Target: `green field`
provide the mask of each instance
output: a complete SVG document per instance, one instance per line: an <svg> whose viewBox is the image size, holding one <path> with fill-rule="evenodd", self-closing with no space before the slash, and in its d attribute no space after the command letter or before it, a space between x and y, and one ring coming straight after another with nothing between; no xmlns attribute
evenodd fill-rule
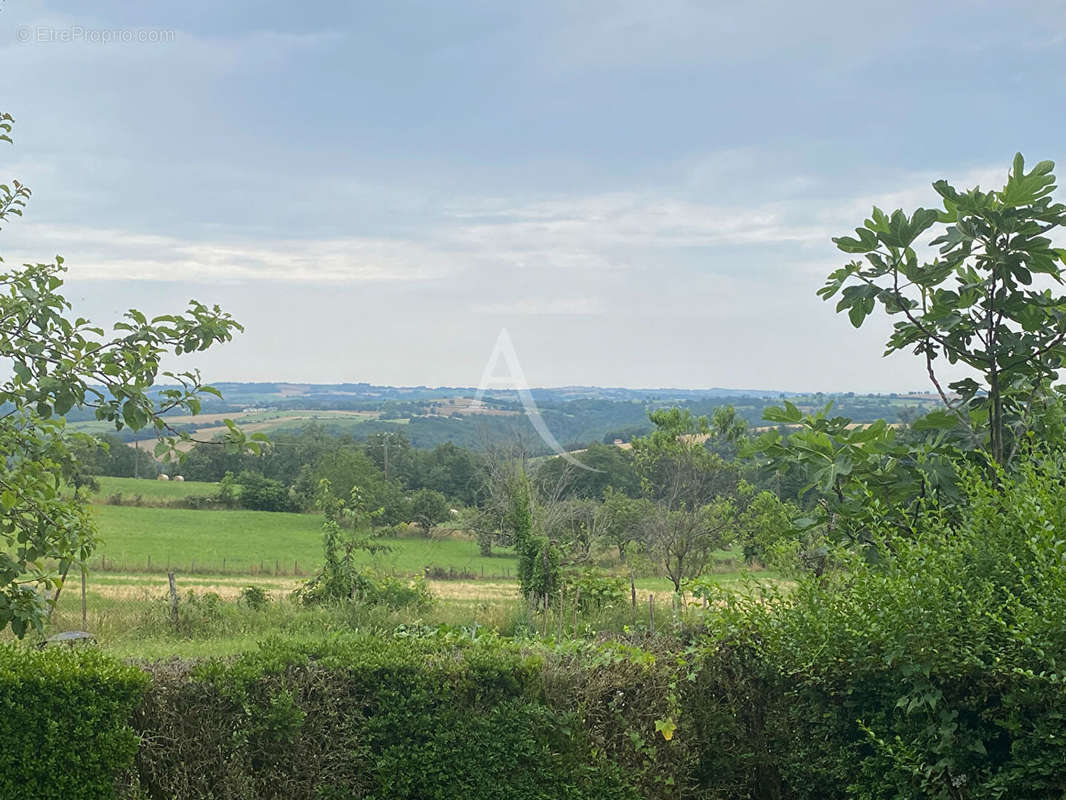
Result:
<svg viewBox="0 0 1066 800"><path fill-rule="evenodd" d="M101 489L93 494L93 502L100 502L112 495L119 494L126 498L133 498L137 496L151 500L170 500L181 499L191 496L213 496L218 490L218 483L191 481L160 481L155 479L100 476L96 478Z"/></svg>
<svg viewBox="0 0 1066 800"><path fill-rule="evenodd" d="M191 571L252 572L268 571L289 574L296 569L304 573L312 570L320 563L322 519L319 515L233 510L226 511L99 505L94 507L100 539L92 564L110 569L164 569L171 566ZM428 565L487 575L514 576L516 560L510 555L482 557L475 541L453 536L439 539L412 538L382 539L392 550L372 557L360 552L359 559L382 570L404 574L421 574Z"/></svg>

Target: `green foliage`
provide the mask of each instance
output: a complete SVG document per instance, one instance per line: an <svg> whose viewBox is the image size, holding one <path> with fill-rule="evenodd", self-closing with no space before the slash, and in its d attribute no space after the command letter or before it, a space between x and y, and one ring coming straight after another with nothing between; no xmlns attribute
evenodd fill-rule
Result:
<svg viewBox="0 0 1066 800"><path fill-rule="evenodd" d="M649 502L644 508L646 516L639 520L639 540L645 555L665 572L679 593L683 581L698 576L706 567L713 552L724 544L728 532L735 524L737 509L735 497L739 481L739 471L735 462L728 462L705 445L718 432L738 438L741 430L728 413L717 415L714 430L706 417L694 417L687 409L671 408L653 412L649 415L656 428L649 436L633 440L636 465L643 493Z"/></svg>
<svg viewBox="0 0 1066 800"><path fill-rule="evenodd" d="M154 477L158 470L158 465L154 458L145 450L127 444L112 433L100 436L90 437L71 443L79 464L89 474L100 476L133 477Z"/></svg>
<svg viewBox="0 0 1066 800"><path fill-rule="evenodd" d="M747 562L758 562L766 566L787 571L795 566L800 552L811 548L804 546L804 539L797 537L792 522L798 515L797 509L790 503L782 501L776 494L767 490L758 491L752 484L742 483L740 490L742 509L737 518L732 537L732 546L740 548Z"/></svg>
<svg viewBox="0 0 1066 800"><path fill-rule="evenodd" d="M609 444L594 443L576 457L589 469L577 469L560 457L549 458L536 470L535 479L538 484L545 487L563 486L566 496L590 499L600 499L608 489L618 491L633 497L640 491L639 478L634 468L632 451Z"/></svg>
<svg viewBox="0 0 1066 800"><path fill-rule="evenodd" d="M616 548L620 559L625 561L630 550L640 546L642 540L642 527L645 521L653 516L655 512L654 504L646 498L634 498L610 487L605 491L603 502L598 511L600 538L601 543Z"/></svg>
<svg viewBox="0 0 1066 800"><path fill-rule="evenodd" d="M628 582L622 577L614 576L596 568L586 568L579 571L571 571L563 573L563 584L565 593L572 598L580 598L580 606L583 610L622 607L628 602Z"/></svg>
<svg viewBox="0 0 1066 800"><path fill-rule="evenodd" d="M148 684L147 676L137 669L108 658L94 647L51 647L40 652L0 644L0 796L7 798L37 798L41 800L106 800L114 797L115 782L121 772L131 765L138 745L138 738L128 723Z"/></svg>
<svg viewBox="0 0 1066 800"><path fill-rule="evenodd" d="M450 507L445 496L440 492L430 489L422 488L413 493L410 498L411 518L423 531L424 535L428 535L434 526L445 521L450 518Z"/></svg>
<svg viewBox="0 0 1066 800"><path fill-rule="evenodd" d="M31 628L40 629L48 611L45 593L57 591L71 566L85 561L95 545L94 529L78 497L71 498L60 492L62 480L78 475L72 437L66 433L63 416L73 410L91 410L96 419L135 430L149 428L162 438L159 454L172 452L178 438L188 438L169 427L164 414L177 409L197 413L203 393L218 394L213 388L203 385L197 372L161 372L162 359L202 350L229 339L242 328L222 310L191 300L184 313L163 315L151 319L132 309L107 332L84 318L71 315L71 304L62 296L64 262L58 256L53 264L35 264L0 273L0 359L10 366L10 373L0 385L0 405L5 408L0 427L0 631L9 624L18 637ZM0 186L0 223L22 215L31 191L18 181ZM249 441L235 427L227 434L232 445L243 446ZM10 142L11 116L0 114L4 141ZM160 375L169 379L172 387L149 391Z"/></svg>
<svg viewBox="0 0 1066 800"><path fill-rule="evenodd" d="M509 506L503 522L503 528L510 534L518 560L518 576L521 593L532 602L547 604L555 594L559 583L559 567L560 555L558 550L547 537L537 533L535 528L531 489L528 478L520 469L511 479Z"/></svg>
<svg viewBox="0 0 1066 800"><path fill-rule="evenodd" d="M899 209L888 215L876 207L855 236L834 239L841 251L863 256L831 274L819 293L825 300L842 293L836 310L847 311L853 325L859 328L879 304L889 316L898 316L885 353L908 349L923 357L946 410L929 422L938 426L963 425L997 464L1011 464L1047 397L1066 356L1066 297L1033 280L1044 276L1061 285L1066 252L1052 244L1057 232L1066 224L1066 205L1051 202L1055 185L1054 162L1043 161L1026 174L1023 157L1017 154L1003 189L984 193L977 188L962 193L941 179L932 185L943 200L943 210L918 209L909 215ZM944 391L933 370L937 358L968 366L981 380L968 376L952 382ZM917 238L936 225L938 235L927 244L938 249L930 260L919 262Z"/></svg>
<svg viewBox="0 0 1066 800"><path fill-rule="evenodd" d="M805 511L795 519L795 538L809 562L819 561L821 543L869 546L883 530L907 531L922 508L935 504L944 509L955 508L962 499L956 484L956 465L963 455L943 431L929 440L915 442L900 436L883 421L857 427L846 417L828 417L830 406L814 415L806 415L787 400L783 408L768 408L765 413L768 421L796 426L785 435L775 429L764 432L742 448L743 455L763 457L766 470L798 478L802 484L799 496Z"/></svg>
<svg viewBox="0 0 1066 800"><path fill-rule="evenodd" d="M434 601L425 583L421 579L406 581L377 575L356 563L353 555L360 551L372 554L389 551L389 547L379 541L379 535L371 531L368 523L378 512L369 512L366 502L358 488L353 489L347 501L334 496L328 479L320 483L318 503L326 518L323 527L324 562L319 571L293 593L303 603L311 605L334 602L357 602L367 606L382 605L391 608L407 607L424 608Z"/></svg>
<svg viewBox="0 0 1066 800"><path fill-rule="evenodd" d="M250 471L244 471L235 478L231 486L223 479L224 486L220 487L219 499L229 499L229 493L236 489L236 503L249 510L277 512L294 512L298 509L286 486L278 481Z"/></svg>
<svg viewBox="0 0 1066 800"><path fill-rule="evenodd" d="M268 605L270 598L267 592L260 586L250 585L245 587L240 591L239 600L253 610L259 611L263 609Z"/></svg>
<svg viewBox="0 0 1066 800"><path fill-rule="evenodd" d="M203 663L190 675L157 670L155 687L136 722L145 740L136 764L140 789L153 797L212 798L378 798L382 800L448 798L528 800L638 798L630 776L591 743L572 694L557 706L544 695L540 659L491 638L472 640L469 635L425 635L414 631L393 638L356 636L304 647L276 641L238 659Z"/></svg>
<svg viewBox="0 0 1066 800"><path fill-rule="evenodd" d="M876 564L855 561L848 571L821 578L807 577L788 595L763 592L739 599L719 595L711 647L704 653L695 691L701 700L685 705L710 735L702 751L701 779L721 796L820 798L1050 798L1066 794L1066 673L1066 494L1066 462L1057 455L1021 465L1014 476L965 477L967 504L959 522L932 510L921 515L916 537L888 539Z"/></svg>

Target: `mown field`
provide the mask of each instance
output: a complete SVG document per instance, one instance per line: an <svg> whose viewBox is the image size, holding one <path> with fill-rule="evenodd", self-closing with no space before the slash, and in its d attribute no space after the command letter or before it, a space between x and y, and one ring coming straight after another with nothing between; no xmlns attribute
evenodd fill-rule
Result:
<svg viewBox="0 0 1066 800"><path fill-rule="evenodd" d="M110 570L165 570L168 566L191 572L308 573L321 562L322 519L319 515L238 510L195 510L153 507L98 505L93 507L100 540L92 562L95 567ZM474 540L451 533L441 538L404 537L380 539L391 550L373 555L358 551L356 559L383 571L409 575L420 575L426 567L437 567L486 576L514 576L515 557L505 551L491 557L482 557Z"/></svg>
<svg viewBox="0 0 1066 800"><path fill-rule="evenodd" d="M114 495L121 495L124 501L128 502L137 497L147 500L175 500L195 496L213 496L218 490L218 483L191 481L165 481L143 478L126 478L101 476L96 478L100 488L92 494L91 500L95 503L103 503L108 498Z"/></svg>
<svg viewBox="0 0 1066 800"><path fill-rule="evenodd" d="M313 423L320 424L335 432L355 433L362 424L378 419L379 413L375 411L324 410L260 410L196 415L168 416L168 422L189 433L196 439L209 441L224 434L226 430L223 420L229 419L237 423L247 433L261 433L274 434L296 432ZM115 430L113 423L95 420L67 422L68 430L95 435L114 434ZM128 443L150 453L154 450L157 439L149 432L142 432L144 437ZM194 445L190 441L178 444L178 450L188 451Z"/></svg>

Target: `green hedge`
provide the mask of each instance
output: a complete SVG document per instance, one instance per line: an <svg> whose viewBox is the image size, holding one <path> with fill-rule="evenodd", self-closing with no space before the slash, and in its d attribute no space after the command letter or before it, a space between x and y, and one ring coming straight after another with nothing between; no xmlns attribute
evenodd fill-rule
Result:
<svg viewBox="0 0 1066 800"><path fill-rule="evenodd" d="M582 715L583 699L575 691L577 683L609 692L627 691L615 681L589 681L600 670L583 668L583 680L569 666L585 660L577 653L562 655L549 666L542 656L491 638L472 642L468 636L389 637L356 635L310 646L274 641L236 659L205 662L185 671L161 664L154 669L153 688L134 723L146 740L137 757L138 785L131 788L152 798L305 798L432 799L581 800L643 798L641 766L649 759L627 739L606 738ZM613 669L606 658L602 667L638 693L656 685L653 664ZM635 722L653 733L653 721L646 719Z"/></svg>
<svg viewBox="0 0 1066 800"><path fill-rule="evenodd" d="M132 763L139 739L128 723L148 684L148 677L140 670L117 663L93 648L52 648L39 652L10 645L0 645L0 798L33 798L37 800L92 800L115 797L115 777Z"/></svg>

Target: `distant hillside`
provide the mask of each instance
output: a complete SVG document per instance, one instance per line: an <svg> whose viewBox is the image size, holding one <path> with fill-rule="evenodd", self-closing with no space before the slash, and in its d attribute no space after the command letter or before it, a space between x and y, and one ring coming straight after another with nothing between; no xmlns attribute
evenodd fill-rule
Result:
<svg viewBox="0 0 1066 800"><path fill-rule="evenodd" d="M392 387L360 383L324 385L281 383L217 383L224 399L206 398L201 416L172 417L174 427L208 439L224 431L223 419L232 418L249 430L268 434L315 424L327 432L361 439L378 432L401 430L414 446L428 448L447 441L467 448L481 448L499 441L523 441L533 455L548 452L531 424L516 392L501 390L487 392L481 407L471 405L477 389L470 387ZM808 394L714 388L703 390L662 388L638 389L575 386L537 389L530 391L548 428L562 445L571 449L599 441L628 440L649 431L648 413L656 408L682 406L697 414L711 414L717 406L731 405L753 426L761 423L764 409L786 399L811 412L832 402L836 411L861 423L882 419L892 422L908 419L937 407L939 401L929 394ZM96 421L90 411L67 415L72 427L91 432L105 432L109 426ZM150 434L122 431L120 437L127 440L152 438Z"/></svg>

